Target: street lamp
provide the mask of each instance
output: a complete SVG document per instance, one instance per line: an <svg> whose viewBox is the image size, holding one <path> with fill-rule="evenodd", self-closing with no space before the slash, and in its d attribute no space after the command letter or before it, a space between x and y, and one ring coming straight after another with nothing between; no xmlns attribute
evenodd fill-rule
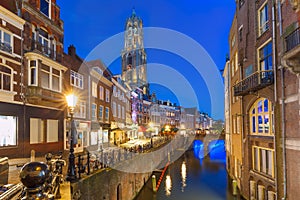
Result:
<svg viewBox="0 0 300 200"><path fill-rule="evenodd" d="M70 115L71 129L69 132L70 136L70 141L69 158L69 162L67 175L66 179L71 182L76 180L75 162L74 147L74 137L76 133L75 123L73 118L74 110L77 102L77 98L74 94L70 94L66 96L66 100L68 105Z"/></svg>

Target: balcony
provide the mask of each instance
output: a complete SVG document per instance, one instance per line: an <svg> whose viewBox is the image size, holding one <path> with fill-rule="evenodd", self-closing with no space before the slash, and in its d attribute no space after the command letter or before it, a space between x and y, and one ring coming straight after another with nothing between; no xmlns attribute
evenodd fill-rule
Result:
<svg viewBox="0 0 300 200"><path fill-rule="evenodd" d="M298 27L290 33L284 38L285 49L285 53L283 57L282 58L283 64L284 66L289 68L295 73L300 73L300 58L299 60L300 54L300 28Z"/></svg>
<svg viewBox="0 0 300 200"><path fill-rule="evenodd" d="M274 79L273 70L269 70L265 71L259 71L254 73L241 81L234 86L234 96L241 96L249 94L255 92L268 86L273 84L274 83Z"/></svg>
<svg viewBox="0 0 300 200"><path fill-rule="evenodd" d="M36 86L28 86L27 89L26 96L29 103L42 105L49 106L53 104L55 107L58 106L60 105L58 104L64 102L64 97L62 93L46 89Z"/></svg>
<svg viewBox="0 0 300 200"><path fill-rule="evenodd" d="M55 51L56 50L52 47L50 47L46 46L39 42L35 40L31 40L31 46L30 50L33 51L37 51L47 57L60 63L62 62L62 54Z"/></svg>

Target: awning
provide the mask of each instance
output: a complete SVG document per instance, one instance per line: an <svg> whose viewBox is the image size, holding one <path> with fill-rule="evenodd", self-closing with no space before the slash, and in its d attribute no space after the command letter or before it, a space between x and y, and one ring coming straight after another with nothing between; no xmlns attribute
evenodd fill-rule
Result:
<svg viewBox="0 0 300 200"><path fill-rule="evenodd" d="M147 131L146 127L142 126L139 126L138 131L139 132L146 132Z"/></svg>

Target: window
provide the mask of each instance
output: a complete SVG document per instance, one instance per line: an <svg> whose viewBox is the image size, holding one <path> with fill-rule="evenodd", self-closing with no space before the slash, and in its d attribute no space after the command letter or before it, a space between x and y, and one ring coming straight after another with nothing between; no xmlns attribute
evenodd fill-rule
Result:
<svg viewBox="0 0 300 200"><path fill-rule="evenodd" d="M103 106L100 105L99 108L98 119L101 121L103 121Z"/></svg>
<svg viewBox="0 0 300 200"><path fill-rule="evenodd" d="M43 64L42 63L41 70L41 87L52 90L57 91L61 91L61 71Z"/></svg>
<svg viewBox="0 0 300 200"><path fill-rule="evenodd" d="M120 120L121 116L121 107L119 103L118 105L118 117Z"/></svg>
<svg viewBox="0 0 300 200"><path fill-rule="evenodd" d="M270 42L268 43L259 49L258 48L259 54L259 67L261 71L273 70L272 69L272 42Z"/></svg>
<svg viewBox="0 0 300 200"><path fill-rule="evenodd" d="M91 114L92 116L91 115L92 120L96 120L96 113L97 105L93 103L92 106L92 110Z"/></svg>
<svg viewBox="0 0 300 200"><path fill-rule="evenodd" d="M112 106L113 112L113 116L116 117L117 115L116 102L113 102Z"/></svg>
<svg viewBox="0 0 300 200"><path fill-rule="evenodd" d="M231 40L231 47L235 47L234 46L236 42L236 35L234 35Z"/></svg>
<svg viewBox="0 0 300 200"><path fill-rule="evenodd" d="M40 0L40 11L45 15L50 18L51 16L51 0Z"/></svg>
<svg viewBox="0 0 300 200"><path fill-rule="evenodd" d="M113 96L116 97L117 97L117 89L115 85L113 87Z"/></svg>
<svg viewBox="0 0 300 200"><path fill-rule="evenodd" d="M258 11L258 17L259 23L258 21L259 27L259 35L262 35L267 29L268 31L269 26L268 25L268 8L267 1Z"/></svg>
<svg viewBox="0 0 300 200"><path fill-rule="evenodd" d="M239 41L242 41L243 33L243 25L241 25L238 31L239 37Z"/></svg>
<svg viewBox="0 0 300 200"><path fill-rule="evenodd" d="M122 119L125 119L125 109L123 105L122 108Z"/></svg>
<svg viewBox="0 0 300 200"><path fill-rule="evenodd" d="M13 78L12 74L12 70L10 68L3 66L0 65L0 90L11 91L12 91L12 80L13 82L12 78Z"/></svg>
<svg viewBox="0 0 300 200"><path fill-rule="evenodd" d="M110 100L110 92L107 88L106 91L106 95L105 99L106 97L106 102L109 102Z"/></svg>
<svg viewBox="0 0 300 200"><path fill-rule="evenodd" d="M265 148L261 147L253 146L253 153L252 158L253 166L253 170L263 173L270 176L274 177L274 172L275 174L274 167L274 150L272 149Z"/></svg>
<svg viewBox="0 0 300 200"><path fill-rule="evenodd" d="M97 97L97 83L93 81L92 82L92 95L93 97Z"/></svg>
<svg viewBox="0 0 300 200"><path fill-rule="evenodd" d="M85 101L81 101L78 103L78 107L76 107L75 111L74 116L78 118L86 118L86 103Z"/></svg>
<svg viewBox="0 0 300 200"><path fill-rule="evenodd" d="M30 119L30 144L46 143L51 142L58 142L58 120L47 119L31 118Z"/></svg>
<svg viewBox="0 0 300 200"><path fill-rule="evenodd" d="M72 70L71 69L70 76L70 83L71 85L81 89L83 89L83 76L80 74Z"/></svg>
<svg viewBox="0 0 300 200"><path fill-rule="evenodd" d="M249 113L250 119L250 128L251 126L250 133L253 134L257 134L264 135L268 134L269 135L273 135L273 118L272 120L273 113L272 104L269 100L264 98L259 98L253 105L250 110L250 115Z"/></svg>
<svg viewBox="0 0 300 200"><path fill-rule="evenodd" d="M0 115L0 147L6 146L10 146L17 145L17 117L15 116L6 116Z"/></svg>
<svg viewBox="0 0 300 200"><path fill-rule="evenodd" d="M235 74L235 63L233 59L231 62L231 66L230 64L231 68L231 76L233 77Z"/></svg>
<svg viewBox="0 0 300 200"><path fill-rule="evenodd" d="M33 60L29 61L29 85L35 85L36 87L37 83L37 62L36 60Z"/></svg>
<svg viewBox="0 0 300 200"><path fill-rule="evenodd" d="M235 71L239 70L238 69L238 55L236 51L234 58L235 66Z"/></svg>
<svg viewBox="0 0 300 200"><path fill-rule="evenodd" d="M99 89L99 98L102 100L104 100L104 90L103 86L100 86Z"/></svg>
<svg viewBox="0 0 300 200"><path fill-rule="evenodd" d="M44 30L43 29L39 29L39 34L38 39L41 46L41 50L47 55L50 55L50 45L48 33Z"/></svg>
<svg viewBox="0 0 300 200"><path fill-rule="evenodd" d="M105 121L109 121L109 108L107 107L105 107Z"/></svg>
<svg viewBox="0 0 300 200"><path fill-rule="evenodd" d="M244 5L245 1L246 0L239 0L239 8L240 8Z"/></svg>
<svg viewBox="0 0 300 200"><path fill-rule="evenodd" d="M8 33L2 30L0 30L0 50L10 53L12 53L12 39L11 34Z"/></svg>

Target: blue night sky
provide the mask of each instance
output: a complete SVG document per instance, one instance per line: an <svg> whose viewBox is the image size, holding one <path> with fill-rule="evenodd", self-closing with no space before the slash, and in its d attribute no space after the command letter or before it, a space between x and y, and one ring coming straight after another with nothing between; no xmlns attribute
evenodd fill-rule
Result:
<svg viewBox="0 0 300 200"><path fill-rule="evenodd" d="M206 1L196 0L151 0L146 1L136 0L75 0L71 1L57 0L57 3L60 7L61 17L64 22L64 47L66 52L69 45L73 44L76 48L77 54L81 57L85 59L96 46L111 37L124 31L126 19L131 16L133 6L137 14L143 21L144 27L157 27L170 29L185 35L193 40L203 47L215 64L215 66L204 66L206 67L215 68L213 77L209 74L204 78L205 75L197 69L186 56L179 55L164 49L146 48L148 68L148 80L159 77L159 74L163 74L161 78L167 80L172 84L177 87L181 88L182 92L173 90L167 85L162 84L163 80L150 85L151 91L155 91L159 99L166 100L170 100L186 107L197 107L200 111L208 113L215 119L224 119L224 91L223 87L217 87L207 81L211 77L210 79L221 79L222 72L218 71L224 68L226 55L229 51L228 38L230 28L235 9L235 0L229 0ZM162 71L156 69L161 66L172 69L181 76L185 78L195 94L198 106L192 99L195 97L189 96L186 88L178 80L181 78L171 79L173 75L168 76ZM113 63L105 63L105 53L99 56L115 75L121 73L121 62L120 58L116 58ZM191 49L188 53L197 57L198 52ZM124 43L120 41L120 49L116 50L121 53ZM175 44L181 40L169 40L170 44ZM157 75L150 74L154 70L158 71ZM201 69L204 71L211 73L210 70ZM217 95L213 95L211 87ZM147 40L147 35L145 32L145 40Z"/></svg>

